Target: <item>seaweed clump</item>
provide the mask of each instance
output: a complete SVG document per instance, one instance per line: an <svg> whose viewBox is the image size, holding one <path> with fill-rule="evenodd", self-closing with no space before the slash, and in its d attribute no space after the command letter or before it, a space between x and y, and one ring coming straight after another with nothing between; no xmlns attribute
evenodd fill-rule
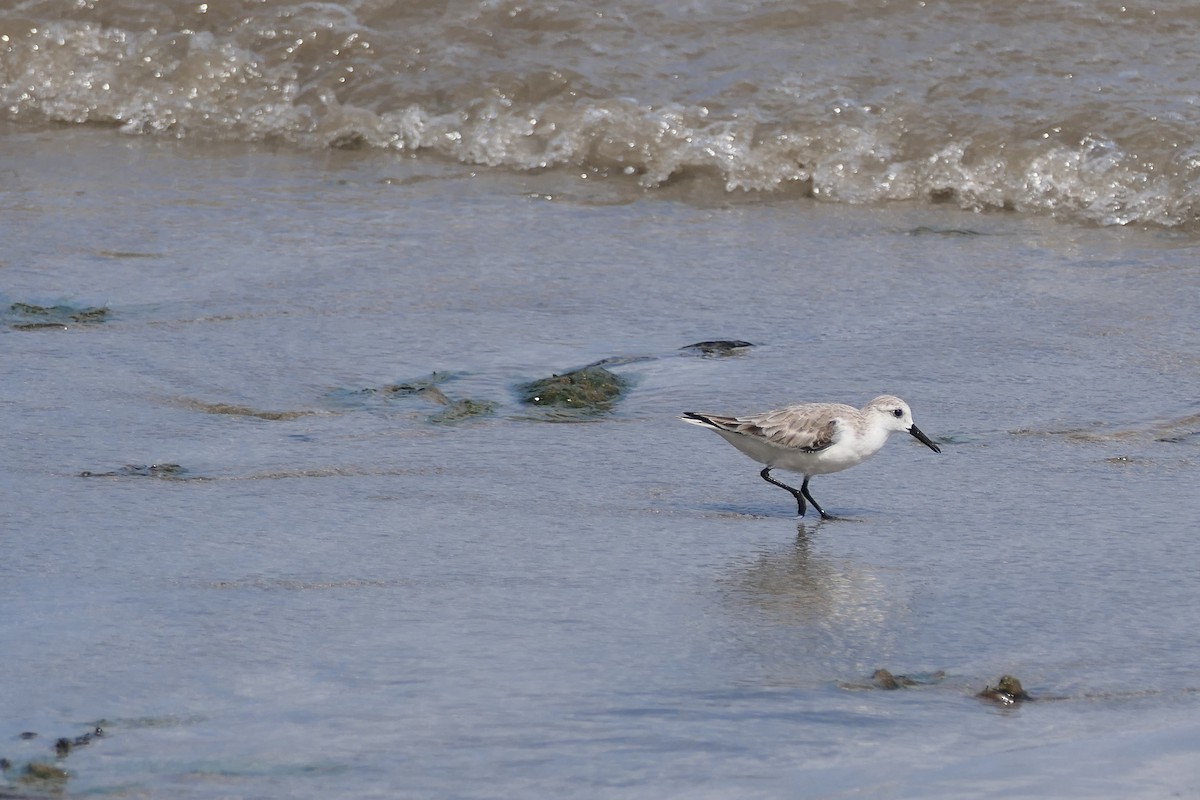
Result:
<svg viewBox="0 0 1200 800"><path fill-rule="evenodd" d="M1010 706L1022 701L1030 701L1034 699L1023 688L1020 681L1014 676L1006 674L1001 676L995 687L989 686L977 694L977 697L1005 706Z"/></svg>
<svg viewBox="0 0 1200 800"><path fill-rule="evenodd" d="M739 354L747 348L754 347L753 343L742 340L711 340L690 344L679 349L693 351L705 356L725 357Z"/></svg>
<svg viewBox="0 0 1200 800"><path fill-rule="evenodd" d="M110 314L109 309L93 307L81 308L65 305L43 306L14 301L8 308L8 315L13 318L9 325L15 330L64 329L72 325L92 325L106 321Z"/></svg>
<svg viewBox="0 0 1200 800"><path fill-rule="evenodd" d="M136 464L126 465L116 470L105 472L98 472L84 471L80 473L80 477L90 478L95 477L147 477L165 479L182 479L188 473L187 469L178 464L168 463L146 465Z"/></svg>
<svg viewBox="0 0 1200 800"><path fill-rule="evenodd" d="M472 418L493 415L497 409L497 403L488 400L452 399L439 386L456 377L454 373L434 371L428 378L354 390L337 390L331 394L342 401L361 407L374 396L388 402L414 398L442 408L426 417L427 421L434 424L449 424Z"/></svg>
<svg viewBox="0 0 1200 800"><path fill-rule="evenodd" d="M442 410L428 417L429 422L437 424L453 423L463 419L474 417L492 415L496 409L496 403L489 401L481 401L466 399L451 401L447 400Z"/></svg>
<svg viewBox="0 0 1200 800"><path fill-rule="evenodd" d="M597 414L610 410L628 386L628 381L601 366L589 366L577 370L521 384L518 388L521 402L528 405L551 407L558 409L569 409L586 414Z"/></svg>

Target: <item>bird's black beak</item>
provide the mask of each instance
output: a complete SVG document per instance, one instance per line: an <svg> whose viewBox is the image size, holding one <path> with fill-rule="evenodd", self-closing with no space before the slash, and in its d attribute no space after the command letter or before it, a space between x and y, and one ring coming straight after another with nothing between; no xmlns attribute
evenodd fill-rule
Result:
<svg viewBox="0 0 1200 800"><path fill-rule="evenodd" d="M941 452L939 447L915 425L912 425L908 430L909 433L921 442L937 453Z"/></svg>

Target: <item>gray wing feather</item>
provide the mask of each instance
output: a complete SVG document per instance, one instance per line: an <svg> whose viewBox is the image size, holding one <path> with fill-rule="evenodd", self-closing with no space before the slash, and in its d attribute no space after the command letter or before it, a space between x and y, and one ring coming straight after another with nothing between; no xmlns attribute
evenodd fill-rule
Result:
<svg viewBox="0 0 1200 800"><path fill-rule="evenodd" d="M817 452L832 446L838 439L840 419L834 415L821 415L817 417L798 415L791 409L786 408L746 417L733 417L703 414L702 419L717 429L756 437L779 446L809 452Z"/></svg>
<svg viewBox="0 0 1200 800"><path fill-rule="evenodd" d="M796 416L789 414L787 408L782 410L768 413L752 418L762 437L770 443L807 452L816 452L826 449L834 444L838 437L838 417L828 417L807 420L798 425Z"/></svg>

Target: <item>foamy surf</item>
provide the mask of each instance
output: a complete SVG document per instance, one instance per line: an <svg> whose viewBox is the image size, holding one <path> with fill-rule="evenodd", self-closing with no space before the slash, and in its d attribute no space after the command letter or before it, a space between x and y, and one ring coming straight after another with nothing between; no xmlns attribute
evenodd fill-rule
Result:
<svg viewBox="0 0 1200 800"><path fill-rule="evenodd" d="M1088 12L1067 3L1049 3L1033 14L1023 7L881 8L863 2L783 11L766 2L732 9L716 4L674 11L641 1L600 9L580 2L533 9L511 1L472 5L413 3L385 9L367 3L236 5L129 0L90 7L52 0L0 17L0 99L10 120L25 126L105 125L129 134L284 144L305 148L374 148L505 170L572 170L585 180L627 182L650 192L681 179L697 180L713 200L729 193L806 194L828 202L867 204L894 201L950 203L971 210L1012 210L1104 225L1149 224L1173 227L1194 224L1200 190L1200 146L1193 144L1200 92L1183 38L1193 10Z"/></svg>

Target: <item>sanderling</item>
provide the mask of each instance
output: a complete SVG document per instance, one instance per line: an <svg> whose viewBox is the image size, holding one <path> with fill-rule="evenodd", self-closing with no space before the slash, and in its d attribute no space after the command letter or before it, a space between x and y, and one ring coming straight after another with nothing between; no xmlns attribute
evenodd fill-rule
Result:
<svg viewBox="0 0 1200 800"><path fill-rule="evenodd" d="M739 417L687 412L679 419L714 430L747 456L766 465L759 475L766 481L789 491L797 500L799 517L805 516L807 499L824 520L833 518L813 498L807 487L812 476L837 472L857 465L881 449L891 434L900 431L908 432L935 452L941 449L914 424L910 408L903 400L891 395L882 395L872 400L860 410L841 403L815 403L794 405L775 410ZM773 479L769 473L776 467L804 475L803 482L799 490Z"/></svg>

